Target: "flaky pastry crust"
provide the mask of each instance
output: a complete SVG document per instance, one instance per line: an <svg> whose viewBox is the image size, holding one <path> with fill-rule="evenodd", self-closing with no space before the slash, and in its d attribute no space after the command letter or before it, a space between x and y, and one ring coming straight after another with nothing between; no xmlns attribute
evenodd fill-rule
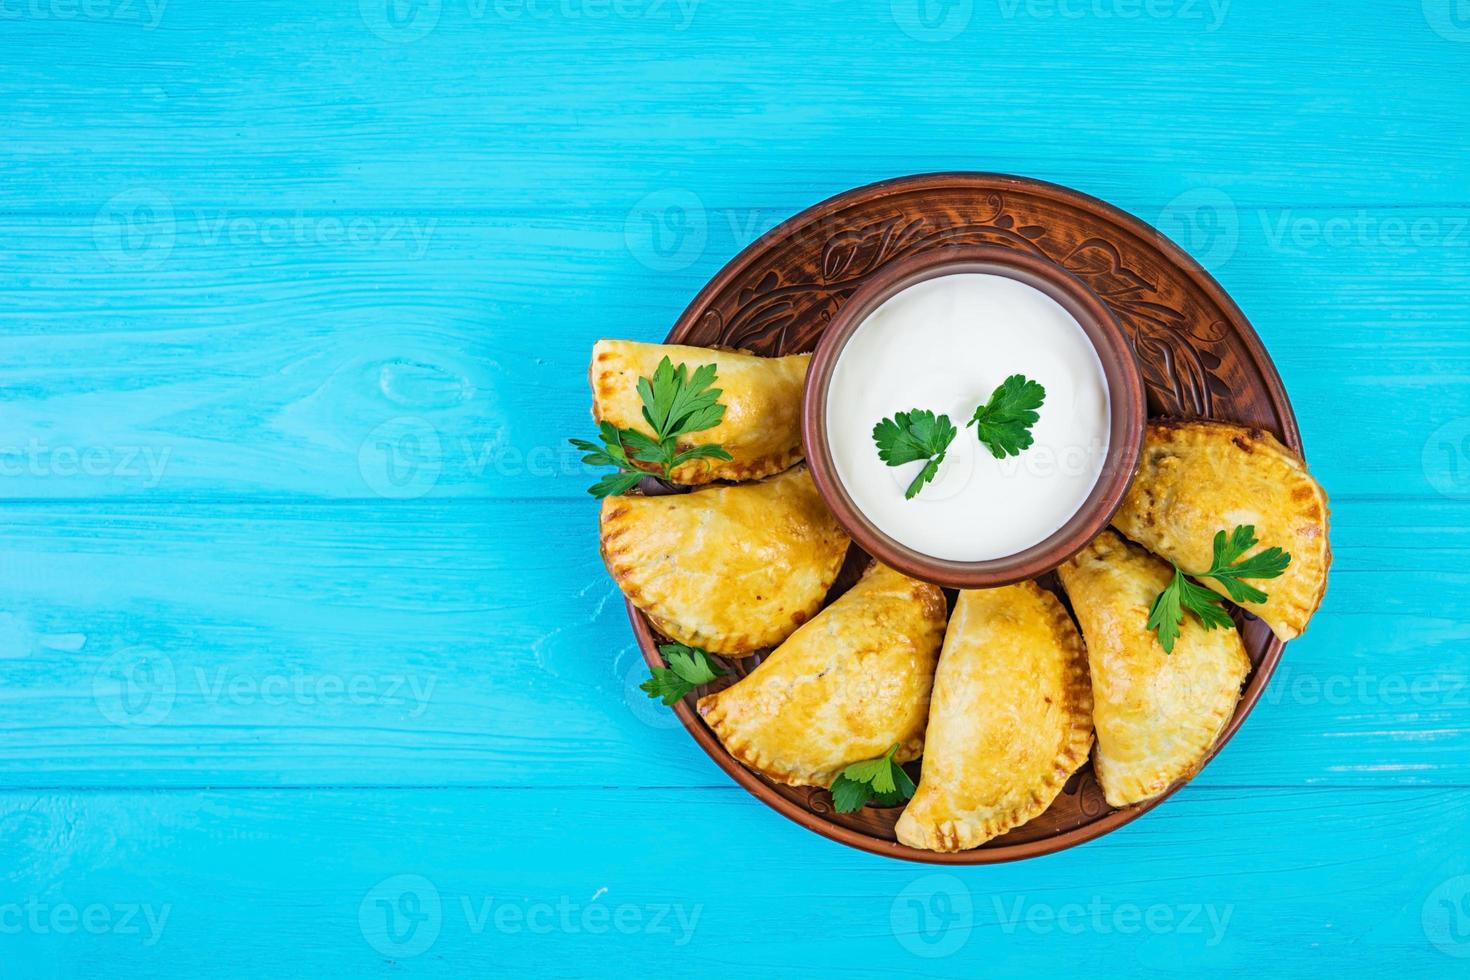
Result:
<svg viewBox="0 0 1470 980"><path fill-rule="evenodd" d="M947 853L974 848L1036 817L1049 807L1073 773L1085 763L1092 743L1092 702L1084 643L1059 600L1031 581L1001 588L961 592L947 630L935 679L919 787L894 828L899 841L910 846Z"/></svg>
<svg viewBox="0 0 1470 980"><path fill-rule="evenodd" d="M802 392L810 354L770 358L741 352L676 345L650 344L619 340L600 340L594 345L589 377L593 395L593 418L652 435L644 416L636 385L639 377L651 377L665 355L674 365L687 364L691 372L700 365L714 363L717 369L715 385L722 392L718 401L726 407L722 420L715 428L679 437L680 451L699 445L718 444L733 456L729 461L702 459L688 462L673 470L674 482L697 486L717 480L742 481L759 479L785 470L804 458L799 430Z"/></svg>
<svg viewBox="0 0 1470 980"><path fill-rule="evenodd" d="M1153 798L1199 770L1233 713L1251 666L1238 633L1232 629L1206 630L1196 618L1187 614L1171 654L1165 652L1147 625L1151 605L1172 579L1172 568L1165 562L1107 530L1058 570L1082 630L1087 646L1093 694L1093 716L1097 740L1094 769L1108 804L1119 808Z"/></svg>
<svg viewBox="0 0 1470 980"><path fill-rule="evenodd" d="M828 786L841 770L854 763L884 755L895 744L900 763L920 756L931 684L947 615L943 591L874 562L855 586L791 636L749 675L727 689L701 698L697 709L733 756L748 767L786 785Z"/></svg>
<svg viewBox="0 0 1470 980"><path fill-rule="evenodd" d="M607 497L601 505L601 551L608 570L624 594L670 638L720 654L742 656L778 644L817 613L844 560L850 540L825 505L804 465L762 482L706 488L682 495Z"/></svg>
<svg viewBox="0 0 1470 980"><path fill-rule="evenodd" d="M1113 523L1123 534L1190 573L1210 568L1214 536L1240 525L1254 525L1259 544L1246 554L1277 546L1291 554L1291 564L1281 577L1256 584L1269 595L1266 603L1240 603L1242 608L1262 619L1285 642L1300 635L1324 598L1331 559L1328 502L1324 491L1310 475L1303 461L1269 433L1259 429L1208 420L1156 420L1149 423L1138 472ZM1226 589L1212 578L1201 582L1227 597Z"/></svg>

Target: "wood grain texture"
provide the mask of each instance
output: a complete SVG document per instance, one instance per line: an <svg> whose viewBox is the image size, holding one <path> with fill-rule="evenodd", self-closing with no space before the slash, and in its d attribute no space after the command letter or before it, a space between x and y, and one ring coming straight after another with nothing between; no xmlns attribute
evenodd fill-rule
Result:
<svg viewBox="0 0 1470 980"><path fill-rule="evenodd" d="M522 502L507 506L427 500L406 502L310 504L81 503L6 507L5 560L0 563L0 634L12 669L0 674L0 778L11 786L294 785L495 785L642 786L725 785L724 776L684 737L672 715L636 688L648 676L629 630L623 600L598 559L595 502ZM1336 511L1333 535L1338 554L1324 609L1303 638L1290 645L1258 709L1201 780L1212 785L1470 786L1470 654L1461 609L1470 599L1470 536L1459 505L1348 503Z"/></svg>
<svg viewBox="0 0 1470 980"><path fill-rule="evenodd" d="M1470 66L1466 27L1448 0L1201 4L797 0L786 4L482 0L262 0L247 11L227 0L13 0L0 4L0 521L0 974L20 976L775 974L797 961L860 976L1011 976L1112 966L1131 976L1234 973L1462 976L1470 916L1444 918L1465 896L1470 689L1466 500L1470 500L1470 107L1456 83ZM617 594L597 561L588 475L562 447L589 427L584 359L597 336L657 339L725 260L800 208L873 179L946 168L1018 172L1075 186L1158 224L1211 269L1258 329L1289 389L1314 470L1333 496L1336 563L1325 609L1287 653L1258 710L1200 781L1116 835L1063 856L942 877L844 850L791 826L733 788L636 685L643 675ZM470 928L460 899L555 908L566 903L702 908L692 940L671 933ZM449 910L431 947L371 946L359 917L369 888L401 873L430 878ZM66 928L94 904L171 906L158 942L141 930ZM1126 932L1086 908L1166 909L1174 926ZM1185 905L1234 911L1214 946L1208 918L1180 927ZM365 914L413 910L391 886Z"/></svg>
<svg viewBox="0 0 1470 980"><path fill-rule="evenodd" d="M19 151L0 195L6 205L92 209L132 185L152 186L184 203L270 207L489 209L536 213L546 208L631 207L652 189L686 187L714 206L743 208L764 201L785 211L894 173L984 167L1073 184L1132 210L1140 187L1178 192L1209 183L1250 204L1464 203L1466 120L1453 92L1433 83L1464 67L1464 46L1434 33L1418 0L1349 5L1316 0L1293 3L1287 16L1204 0L1136 8L1019 1L955 4L964 29L946 40L946 8L919 8L918 2L800 0L773 20L761 6L709 0L627 0L614 11L610 3L446 0L394 7L401 27L388 26L386 0L335 0L310 6L267 0L247 22L229 0L170 3L154 32L119 19L21 17L6 25L19 49L2 84ZM101 158L63 169L52 164L85 154Z"/></svg>
<svg viewBox="0 0 1470 980"><path fill-rule="evenodd" d="M592 976L614 973L687 975L782 974L798 957L845 963L844 975L933 977L1020 976L1039 962L1070 972L1094 969L1101 959L1115 975L1154 978L1243 969L1269 959L1273 975L1316 975L1325 961L1356 972L1399 970L1416 977L1462 976L1453 960L1425 943L1419 921L1443 882L1464 869L1453 853L1470 826L1470 805L1463 794L1444 790L1191 790L1154 814L1080 850L1020 864L939 871L851 852L783 821L738 790L657 789L615 794L588 789L300 791L0 794L5 903L42 927L6 937L9 960L36 966L27 976L263 975L293 977L523 975ZM98 932L61 933L50 917L95 906ZM800 860L709 859L712 837L731 853L749 846ZM671 868L672 856L702 856L697 877ZM569 815L596 832L567 833ZM559 856L555 862L527 861L527 854Z"/></svg>
<svg viewBox="0 0 1470 980"><path fill-rule="evenodd" d="M0 291L0 327L9 355L0 367L0 493L7 497L398 497L578 498L596 478L564 440L592 432L585 363L599 336L660 339L708 277L757 235L710 239L689 267L663 272L640 264L624 233L624 216L476 218L373 213L312 216L298 236L291 213L250 212L234 235L209 211L177 218L177 231L156 269L110 263L88 220L0 214L0 254L24 272L11 291ZM1464 304L1463 276L1470 265L1470 206L1450 209L1282 209L1238 214L1235 242L1211 267L1260 333L1293 399L1314 471L1336 496L1434 492L1425 446L1442 423L1470 416L1470 314ZM1439 229L1391 248L1368 236L1314 240L1307 231L1360 220ZM331 230L357 217L380 238L356 246L332 239ZM767 230L788 213L757 207ZM1406 414L1383 409L1407 400L1421 408ZM427 240L420 258L411 239L415 227Z"/></svg>

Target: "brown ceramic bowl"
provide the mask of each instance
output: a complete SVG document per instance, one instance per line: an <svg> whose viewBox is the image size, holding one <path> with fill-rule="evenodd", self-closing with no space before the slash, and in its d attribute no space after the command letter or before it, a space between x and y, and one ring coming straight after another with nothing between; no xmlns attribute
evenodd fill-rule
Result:
<svg viewBox="0 0 1470 980"><path fill-rule="evenodd" d="M1129 343L1115 315L1081 279L1046 259L1011 248L985 245L949 246L911 255L891 263L865 281L835 315L816 348L808 372L801 409L805 451L815 483L836 518L861 548L887 565L925 581L956 588L992 588L1034 578L1052 570L1077 553L1108 524L1122 500L1138 464L1147 415L1141 376ZM1096 349L1110 393L1110 442L1097 483L1077 513L1052 535L1024 551L1004 558L972 562L938 559L909 548L878 529L856 506L839 477L830 448L826 426L829 391L835 369L849 340L873 312L894 295L929 279L964 273L990 274L1019 281L1047 295L1072 315Z"/></svg>

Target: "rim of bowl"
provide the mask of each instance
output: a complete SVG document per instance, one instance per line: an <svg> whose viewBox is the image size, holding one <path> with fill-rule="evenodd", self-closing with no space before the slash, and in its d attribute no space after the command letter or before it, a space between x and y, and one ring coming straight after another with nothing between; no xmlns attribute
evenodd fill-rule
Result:
<svg viewBox="0 0 1470 980"><path fill-rule="evenodd" d="M1083 280L1050 261L1001 245L951 245L899 259L866 280L836 313L815 349L804 386L801 419L805 455L815 484L832 513L854 541L876 559L912 577L952 588L993 588L1039 577L1072 557L1106 527L1121 504L1139 462L1147 417L1141 376L1128 339L1113 313ZM837 473L826 428L829 389L840 355L859 327L883 303L905 289L934 278L963 273L997 274L1029 285L1055 300L1076 320L1096 350L1109 388L1109 446L1096 484L1076 513L1055 533L1015 555L970 562L935 558L905 545L884 533L856 506Z"/></svg>

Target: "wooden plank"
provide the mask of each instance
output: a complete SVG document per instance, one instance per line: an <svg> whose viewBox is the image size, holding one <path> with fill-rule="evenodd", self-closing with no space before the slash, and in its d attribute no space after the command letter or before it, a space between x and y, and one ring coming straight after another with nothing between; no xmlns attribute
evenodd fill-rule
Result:
<svg viewBox="0 0 1470 980"><path fill-rule="evenodd" d="M471 503L429 500L367 504L132 504L6 505L0 568L0 650L10 666L0 681L0 780L13 787L321 784L666 786L727 784L725 778L638 684L648 676L634 648L622 602L598 559L593 502ZM1338 555L1327 603L1306 637L1288 647L1280 676L1236 740L1201 779L1210 785L1470 785L1470 629L1465 622L1470 536L1457 505L1366 502L1339 507L1334 535Z"/></svg>
<svg viewBox="0 0 1470 980"><path fill-rule="evenodd" d="M641 264L624 216L468 217L410 212L293 214L178 209L173 232L155 252L146 235L128 252L118 226L58 218L0 214L0 254L19 272L0 296L0 330L8 354L0 370L0 495L12 498L164 497L217 498L580 497L595 478L564 440L590 431L585 373L590 344L600 335L657 339L722 261L787 213L770 208L706 217L727 230L684 269L659 272ZM1247 209L1235 210L1233 234L1197 246L1257 325L1295 401L1315 469L1333 495L1470 493L1469 325L1460 287L1470 250L1470 207L1394 209Z"/></svg>
<svg viewBox="0 0 1470 980"><path fill-rule="evenodd" d="M661 790L211 791L0 794L1 924L6 963L26 963L26 976L183 975L361 976L390 969L417 975L578 976L620 967L642 975L784 975L800 964L840 964L843 975L936 977L1017 976L1042 960L1049 968L1143 978L1243 969L1269 961L1272 976L1398 972L1425 978L1462 977L1466 939L1441 926L1442 902L1463 898L1470 801L1463 792L1443 790L1189 790L1165 807L1100 841L1041 861L948 871L850 852L792 825L736 791Z"/></svg>
<svg viewBox="0 0 1470 980"><path fill-rule="evenodd" d="M1067 971L1146 977L1218 973L1462 976L1470 814L1466 499L1470 497L1470 318L1464 299L1470 188L1465 30L1444 0L1259 5L1022 0L920 5L697 3L668 0L392 0L319 3L127 0L0 0L5 133L0 158L0 517L0 974L23 976L490 974L1012 976ZM782 218L832 192L894 174L949 168L1018 171L1074 185L1160 223L1212 268L1257 325L1296 402L1314 466L1335 498L1338 563L1325 609L1224 756L1166 806L1088 848L1020 865L940 873L847 851L792 826L739 791L645 698L620 601L596 558L591 501L562 441L586 427L585 353L598 335L656 338L722 262ZM426 879L440 899L439 933L426 950L387 940L385 911L414 912L403 875Z"/></svg>
<svg viewBox="0 0 1470 980"><path fill-rule="evenodd" d="M110 2L128 15L56 17L49 3L27 0L5 25L11 44L0 94L7 106L7 179L0 186L0 208L45 206L91 214L109 197L133 187L157 188L183 202L264 207L579 209L614 203L626 210L653 190L691 187L719 207L763 200L787 211L810 199L896 173L940 169L991 169L1056 179L1131 207L1208 183L1244 201L1280 204L1464 203L1466 105L1448 84L1465 67L1458 33L1436 34L1417 0L1345 5L1318 0L1294 4L1291 18L1261 16L1224 2L1064 4L1046 0L958 4L926 29L916 2L876 3L856 22L848 5L806 0L773 13L758 5L671 0L561 3L471 0L394 7L402 26L389 25L387 0L341 0L309 7L273 0L244 20L232 0Z"/></svg>

